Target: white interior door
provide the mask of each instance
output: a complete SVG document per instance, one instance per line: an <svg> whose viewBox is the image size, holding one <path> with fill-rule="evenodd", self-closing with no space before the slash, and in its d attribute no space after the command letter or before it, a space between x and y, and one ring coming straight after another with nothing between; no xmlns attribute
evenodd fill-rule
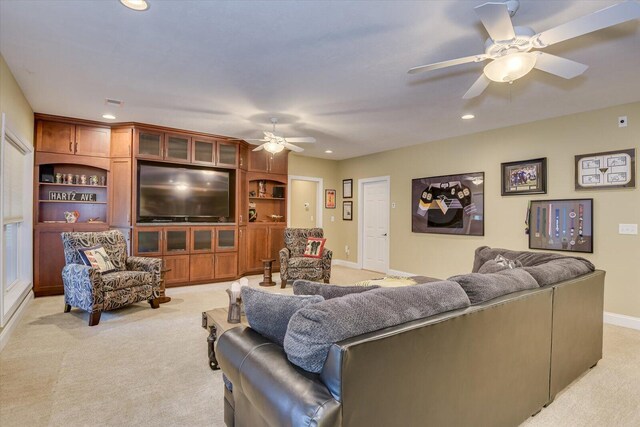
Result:
<svg viewBox="0 0 640 427"><path fill-rule="evenodd" d="M389 222L389 180L378 180L380 181L362 182L362 204L363 208L362 213L362 263L363 269L387 273L388 269L388 244Z"/></svg>

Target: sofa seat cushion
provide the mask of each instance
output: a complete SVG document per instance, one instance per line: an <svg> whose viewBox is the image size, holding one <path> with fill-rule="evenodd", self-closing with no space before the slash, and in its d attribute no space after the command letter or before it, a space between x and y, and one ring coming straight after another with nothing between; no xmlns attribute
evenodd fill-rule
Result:
<svg viewBox="0 0 640 427"><path fill-rule="evenodd" d="M333 285L301 279L294 281L293 288L294 295L321 295L325 300L343 296L354 293L359 293L379 288L380 286L375 285L371 286L351 286Z"/></svg>
<svg viewBox="0 0 640 427"><path fill-rule="evenodd" d="M327 300L321 303L308 306L298 311L291 317L284 341L284 347L288 360L309 372L321 372L331 345L342 340L452 310L469 307L469 298L458 284L450 281L440 281L426 284L396 288L381 288Z"/></svg>
<svg viewBox="0 0 640 427"><path fill-rule="evenodd" d="M242 301L245 307L245 313L250 327L260 334L272 341L282 346L289 321L295 312L311 304L316 304L325 300L321 295L304 296L277 294L245 286L241 290Z"/></svg>
<svg viewBox="0 0 640 427"><path fill-rule="evenodd" d="M102 279L104 283L104 290L116 290L146 285L150 285L154 282L151 273L140 271L117 271L109 273L102 274Z"/></svg>
<svg viewBox="0 0 640 427"><path fill-rule="evenodd" d="M293 257L289 259L288 268L322 268L322 258L300 257Z"/></svg>
<svg viewBox="0 0 640 427"><path fill-rule="evenodd" d="M472 304L477 304L511 293L528 289L534 289L539 287L537 281L526 271L522 268L516 268L514 269L507 269L494 273L473 273L462 275L453 276L448 279L457 283L462 287L468 296Z"/></svg>

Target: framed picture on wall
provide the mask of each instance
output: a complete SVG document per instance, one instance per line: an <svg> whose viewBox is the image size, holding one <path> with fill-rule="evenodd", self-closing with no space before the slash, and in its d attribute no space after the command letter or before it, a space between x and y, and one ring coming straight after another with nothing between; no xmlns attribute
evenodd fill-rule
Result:
<svg viewBox="0 0 640 427"><path fill-rule="evenodd" d="M336 190L334 189L329 189L325 190L325 208L328 209L335 209L336 207Z"/></svg>
<svg viewBox="0 0 640 427"><path fill-rule="evenodd" d="M518 195L525 194L547 194L547 158L540 158L538 159L510 162L501 164L501 170L502 196Z"/></svg>
<svg viewBox="0 0 640 427"><path fill-rule="evenodd" d="M579 155L575 155L575 190L601 189L624 188L635 188L635 148L622 150L603 152Z"/></svg>
<svg viewBox="0 0 640 427"><path fill-rule="evenodd" d="M344 180L343 181L343 198L352 198L352 190L353 180L351 179L346 179Z"/></svg>
<svg viewBox="0 0 640 427"><path fill-rule="evenodd" d="M450 175L412 179L412 232L460 235L484 236L484 172L475 172L456 175Z"/></svg>
<svg viewBox="0 0 640 427"><path fill-rule="evenodd" d="M593 199L558 199L556 200L535 200L531 201L529 213L529 248L536 249L593 253Z"/></svg>
<svg viewBox="0 0 640 427"><path fill-rule="evenodd" d="M353 202L351 201L343 201L343 220L351 221L352 219L352 214Z"/></svg>

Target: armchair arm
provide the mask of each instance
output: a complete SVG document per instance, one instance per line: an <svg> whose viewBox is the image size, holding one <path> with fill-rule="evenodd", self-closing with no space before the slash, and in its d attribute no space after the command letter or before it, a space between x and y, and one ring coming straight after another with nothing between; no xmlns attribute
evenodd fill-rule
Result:
<svg viewBox="0 0 640 427"><path fill-rule="evenodd" d="M77 307L89 312L102 311L104 300L103 293L103 284L102 277L99 271L92 267L79 264L69 264L64 266L62 273L64 288L65 303L72 306Z"/></svg>
<svg viewBox="0 0 640 427"><path fill-rule="evenodd" d="M130 256L126 258L126 269L130 271L143 271L151 273L154 279L152 285L155 290L159 289L161 278L162 262L163 262L161 258L140 257Z"/></svg>
<svg viewBox="0 0 640 427"><path fill-rule="evenodd" d="M322 257L323 277L325 283L329 283L331 273L332 251L326 248L324 248Z"/></svg>
<svg viewBox="0 0 640 427"><path fill-rule="evenodd" d="M287 280L287 273L288 263L290 256L290 252L288 248L283 248L279 251L280 265L280 275L283 280Z"/></svg>

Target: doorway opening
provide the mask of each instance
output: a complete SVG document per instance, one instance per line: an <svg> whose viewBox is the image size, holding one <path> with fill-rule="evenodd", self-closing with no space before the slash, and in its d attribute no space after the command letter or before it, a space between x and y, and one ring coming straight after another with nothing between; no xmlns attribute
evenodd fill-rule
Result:
<svg viewBox="0 0 640 427"><path fill-rule="evenodd" d="M317 177L295 176L288 176L288 183L287 214L287 226L294 228L312 228L317 227L321 229L323 220L322 216L323 208L322 200L323 188L323 179Z"/></svg>

